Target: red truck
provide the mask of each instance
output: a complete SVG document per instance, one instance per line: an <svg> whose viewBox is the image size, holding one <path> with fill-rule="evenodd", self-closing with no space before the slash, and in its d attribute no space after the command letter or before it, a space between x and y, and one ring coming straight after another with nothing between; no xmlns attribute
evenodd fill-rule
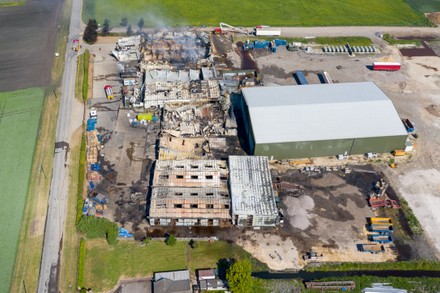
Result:
<svg viewBox="0 0 440 293"><path fill-rule="evenodd" d="M397 62L373 62L373 64L372 69L376 71L397 71L401 69L401 64Z"/></svg>

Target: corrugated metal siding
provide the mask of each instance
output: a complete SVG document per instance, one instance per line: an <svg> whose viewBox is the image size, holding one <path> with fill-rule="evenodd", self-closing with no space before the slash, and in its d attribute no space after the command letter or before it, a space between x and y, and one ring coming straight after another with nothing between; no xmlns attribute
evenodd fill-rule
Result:
<svg viewBox="0 0 440 293"><path fill-rule="evenodd" d="M314 157L335 156L346 152L349 154L364 154L370 152L383 153L390 152L395 149L401 149L405 146L406 136L395 136L391 137L380 137L353 139L329 140L306 142L273 143L271 144L256 144L254 155L267 156L274 159L281 159L304 158Z"/></svg>
<svg viewBox="0 0 440 293"><path fill-rule="evenodd" d="M397 149L404 149L407 136L406 135L402 136L378 137L356 139L352 150L352 154L364 154L369 152L384 153L390 152Z"/></svg>

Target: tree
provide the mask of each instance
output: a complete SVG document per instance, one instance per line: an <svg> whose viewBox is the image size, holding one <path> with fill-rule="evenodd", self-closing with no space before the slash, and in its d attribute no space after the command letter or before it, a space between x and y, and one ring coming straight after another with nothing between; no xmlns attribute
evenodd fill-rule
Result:
<svg viewBox="0 0 440 293"><path fill-rule="evenodd" d="M107 19L105 19L104 22L101 33L104 36L108 36L110 31L110 21Z"/></svg>
<svg viewBox="0 0 440 293"><path fill-rule="evenodd" d="M251 274L251 263L247 260L240 260L231 265L227 272L226 277L231 293L247 293L252 292L253 286L253 280Z"/></svg>
<svg viewBox="0 0 440 293"><path fill-rule="evenodd" d="M195 240L191 239L188 244L189 244L189 246L193 249L197 248L197 242Z"/></svg>
<svg viewBox="0 0 440 293"><path fill-rule="evenodd" d="M148 245L150 243L151 239L151 237L147 236L145 237L144 238L142 241L143 246L144 245Z"/></svg>
<svg viewBox="0 0 440 293"><path fill-rule="evenodd" d="M169 234L165 241L165 243L169 246L174 246L177 242L177 241L174 235L173 234Z"/></svg>
<svg viewBox="0 0 440 293"><path fill-rule="evenodd" d="M89 19L89 20L84 32L83 40L88 43L92 43L96 42L98 34L97 31L98 27L97 23L95 19Z"/></svg>
<svg viewBox="0 0 440 293"><path fill-rule="evenodd" d="M127 29L127 35L131 36L133 33L133 31L131 25L129 25Z"/></svg>
<svg viewBox="0 0 440 293"><path fill-rule="evenodd" d="M127 17L123 17L121 20L120 25L123 26L127 26L128 25L128 21Z"/></svg>
<svg viewBox="0 0 440 293"><path fill-rule="evenodd" d="M138 23L139 30L142 31L142 30L144 26L144 20L145 19L141 18Z"/></svg>

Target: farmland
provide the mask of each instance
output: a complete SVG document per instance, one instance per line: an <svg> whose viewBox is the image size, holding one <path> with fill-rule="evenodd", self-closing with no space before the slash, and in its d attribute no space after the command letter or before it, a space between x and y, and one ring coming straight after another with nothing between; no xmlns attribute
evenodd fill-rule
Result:
<svg viewBox="0 0 440 293"><path fill-rule="evenodd" d="M0 277L0 292L8 292L14 264L19 233L27 194L33 155L37 136L39 129L39 123L44 97L44 91L39 88L31 88L31 89L0 93L0 152L2 155L0 173L0 199L2 203L0 210L0 233L5 236L0 243L0 259L2 263Z"/></svg>
<svg viewBox="0 0 440 293"><path fill-rule="evenodd" d="M85 0L83 8L83 19L86 23L89 18L96 18L99 23L103 23L104 19L110 19L110 26L119 26L120 18L127 17L130 24L135 27L142 16L147 27L156 26L202 25L217 26L222 21L233 25L250 27L260 24L264 24L276 26L326 26L349 25L390 25L404 26L411 25L422 26L428 24L423 16L415 11L403 0L384 1L380 0L359 0L354 2L350 0L319 0L315 1L299 0L284 1L280 0L272 1L238 1L228 0L218 2L214 5L210 2L200 0L184 1L136 0L129 1L125 0Z"/></svg>
<svg viewBox="0 0 440 293"><path fill-rule="evenodd" d="M2 29L2 34L0 34L0 91L9 91L31 87L48 86L51 80L51 71L54 58L55 44L55 40L57 28L56 24L62 7L62 1L55 1L45 0L41 1L31 1L27 2L22 5L24 1L8 1L8 2L21 4L8 7L0 7L0 26Z"/></svg>

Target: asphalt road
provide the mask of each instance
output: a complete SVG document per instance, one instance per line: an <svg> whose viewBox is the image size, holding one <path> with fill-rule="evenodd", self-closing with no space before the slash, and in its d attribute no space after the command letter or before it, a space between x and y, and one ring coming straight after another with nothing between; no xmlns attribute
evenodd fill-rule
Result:
<svg viewBox="0 0 440 293"><path fill-rule="evenodd" d="M67 203L69 175L69 158L68 147L55 149L52 178L49 198L42 257L39 278L38 292L59 292L58 287L59 268L61 245L63 234ZM60 106L56 134L56 142L70 142L72 130L71 123L72 108L74 103L76 71L77 67L77 53L72 50L73 42L74 39L79 39L81 20L81 0L73 0L72 7L68 45L65 58L65 67L63 75Z"/></svg>

